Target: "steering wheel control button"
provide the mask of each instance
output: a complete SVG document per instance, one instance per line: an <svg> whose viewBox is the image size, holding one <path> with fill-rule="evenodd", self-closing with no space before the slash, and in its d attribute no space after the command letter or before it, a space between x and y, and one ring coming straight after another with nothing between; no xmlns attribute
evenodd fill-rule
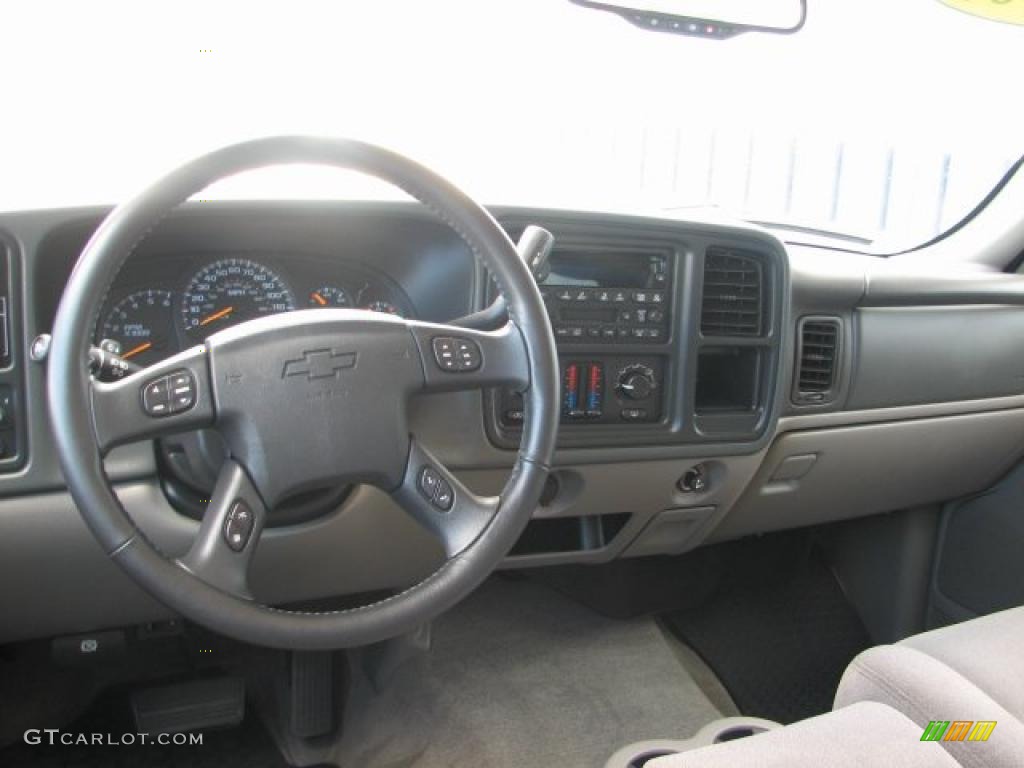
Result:
<svg viewBox="0 0 1024 768"><path fill-rule="evenodd" d="M143 409L146 414L153 417L167 416L171 413L170 404L170 386L169 377L162 377L146 384L142 390Z"/></svg>
<svg viewBox="0 0 1024 768"><path fill-rule="evenodd" d="M449 511L452 507L454 499L454 493L449 483L442 478L438 484L438 488L432 500L433 505L438 509L444 512Z"/></svg>
<svg viewBox="0 0 1024 768"><path fill-rule="evenodd" d="M431 340L436 363L442 370L452 372L468 372L478 370L482 363L482 353L476 342L470 339L455 337L437 337Z"/></svg>
<svg viewBox="0 0 1024 768"><path fill-rule="evenodd" d="M428 465L422 468L419 475L418 485L421 495L425 498L436 508L441 511L446 512L451 509L454 499L454 492L451 486L436 469Z"/></svg>
<svg viewBox="0 0 1024 768"><path fill-rule="evenodd" d="M252 510L244 501L239 499L233 502L226 516L223 529L225 541L230 549L238 553L244 550L250 538L254 528L254 516Z"/></svg>
<svg viewBox="0 0 1024 768"><path fill-rule="evenodd" d="M422 469L419 480L419 490L428 501L433 501L435 495L441 480L439 473L431 467L427 466Z"/></svg>
<svg viewBox="0 0 1024 768"><path fill-rule="evenodd" d="M445 337L436 337L432 342L435 359L438 366L444 370L449 371L458 371L458 366L455 350L455 343L453 339Z"/></svg>
<svg viewBox="0 0 1024 768"><path fill-rule="evenodd" d="M181 413L194 406L196 399L196 384L194 376L187 369L173 373L168 376L169 385L170 407L170 413Z"/></svg>
<svg viewBox="0 0 1024 768"><path fill-rule="evenodd" d="M163 377L152 380L143 386L142 395L143 409L146 414L153 417L162 417L187 411L195 405L197 388L195 378L189 370L180 370Z"/></svg>

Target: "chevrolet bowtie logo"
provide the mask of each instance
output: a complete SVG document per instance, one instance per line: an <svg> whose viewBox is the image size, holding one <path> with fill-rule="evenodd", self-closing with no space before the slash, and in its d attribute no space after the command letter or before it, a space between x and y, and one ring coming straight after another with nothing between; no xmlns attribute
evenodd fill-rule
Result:
<svg viewBox="0 0 1024 768"><path fill-rule="evenodd" d="M301 358L286 361L282 373L282 378L294 376L304 376L310 380L336 377L340 371L356 367L357 353L341 353L326 349L304 351Z"/></svg>

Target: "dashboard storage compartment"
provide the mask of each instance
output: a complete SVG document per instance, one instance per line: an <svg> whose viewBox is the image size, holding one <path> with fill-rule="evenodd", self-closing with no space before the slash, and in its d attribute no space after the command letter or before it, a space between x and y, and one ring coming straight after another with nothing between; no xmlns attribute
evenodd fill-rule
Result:
<svg viewBox="0 0 1024 768"><path fill-rule="evenodd" d="M601 549L607 546L622 530L631 517L627 512L600 515L534 519L529 523L518 541L509 553L509 557L542 554L584 552Z"/></svg>
<svg viewBox="0 0 1024 768"><path fill-rule="evenodd" d="M731 412L749 412L757 406L760 352L756 349L737 347L708 347L701 350L698 359L695 404L697 414Z"/></svg>

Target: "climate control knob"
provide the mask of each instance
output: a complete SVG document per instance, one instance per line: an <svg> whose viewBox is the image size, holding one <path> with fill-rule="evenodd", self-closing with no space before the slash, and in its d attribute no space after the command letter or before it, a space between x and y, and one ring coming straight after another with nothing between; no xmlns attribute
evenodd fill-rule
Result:
<svg viewBox="0 0 1024 768"><path fill-rule="evenodd" d="M653 369L643 365L631 365L620 371L617 381L616 388L620 395L631 400L645 400L650 396L657 386Z"/></svg>

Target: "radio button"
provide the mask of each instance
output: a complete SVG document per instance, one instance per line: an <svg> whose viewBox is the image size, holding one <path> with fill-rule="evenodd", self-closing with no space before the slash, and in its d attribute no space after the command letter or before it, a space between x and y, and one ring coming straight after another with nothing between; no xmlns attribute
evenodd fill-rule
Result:
<svg viewBox="0 0 1024 768"><path fill-rule="evenodd" d="M633 421L642 420L647 418L647 410L642 408L629 408L620 410L620 415L623 420Z"/></svg>

